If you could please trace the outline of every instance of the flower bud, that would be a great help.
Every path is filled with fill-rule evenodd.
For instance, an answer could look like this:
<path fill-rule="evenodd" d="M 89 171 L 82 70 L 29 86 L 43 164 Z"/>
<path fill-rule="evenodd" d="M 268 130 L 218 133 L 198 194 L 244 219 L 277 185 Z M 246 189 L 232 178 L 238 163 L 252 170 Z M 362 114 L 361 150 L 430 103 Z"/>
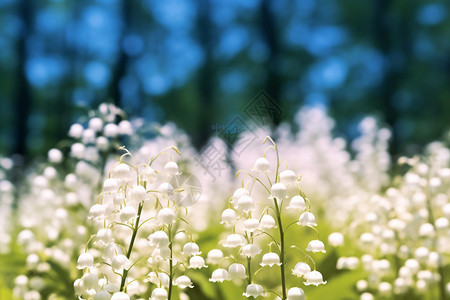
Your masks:
<path fill-rule="evenodd" d="M 268 171 L 270 167 L 270 163 L 269 162 L 266 158 L 262 157 L 260 158 L 258 158 L 255 162 L 253 169 L 257 171 L 258 172 L 263 172 L 261 173 Z"/>

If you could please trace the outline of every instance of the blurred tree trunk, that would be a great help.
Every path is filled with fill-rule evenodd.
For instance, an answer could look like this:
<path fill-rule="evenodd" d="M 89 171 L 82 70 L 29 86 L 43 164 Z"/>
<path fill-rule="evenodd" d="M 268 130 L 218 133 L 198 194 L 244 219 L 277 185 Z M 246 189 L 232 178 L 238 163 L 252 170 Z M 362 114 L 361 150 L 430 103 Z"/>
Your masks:
<path fill-rule="evenodd" d="M 269 55 L 266 66 L 267 77 L 264 83 L 262 89 L 266 91 L 273 100 L 281 107 L 281 93 L 282 83 L 279 70 L 280 60 L 280 43 L 278 39 L 276 17 L 270 6 L 272 2 L 269 0 L 262 0 L 260 8 L 260 20 L 262 36 L 269 50 Z M 281 122 L 281 117 L 275 114 L 274 114 L 272 119 L 275 126 Z"/>
<path fill-rule="evenodd" d="M 198 17 L 197 21 L 198 37 L 199 43 L 203 50 L 204 54 L 204 63 L 200 68 L 198 74 L 198 91 L 199 95 L 198 116 L 198 127 L 197 132 L 194 136 L 193 140 L 195 146 L 199 149 L 203 146 L 211 135 L 211 126 L 212 122 L 215 118 L 214 104 L 214 92 L 216 76 L 214 69 L 212 53 L 213 51 L 213 25 L 210 18 L 210 4 L 209 0 L 198 0 Z"/>
<path fill-rule="evenodd" d="M 393 99 L 399 80 L 399 75 L 395 68 L 393 58 L 393 44 L 392 37 L 393 33 L 390 25 L 392 24 L 391 6 L 393 2 L 392 0 L 373 0 L 374 8 L 373 28 L 374 40 L 376 46 L 383 56 L 385 62 L 384 71 L 384 76 L 379 86 L 378 95 L 377 99 L 379 99 L 378 107 L 383 114 L 386 122 L 391 129 L 392 133 L 392 136 L 389 147 L 389 152 L 391 153 L 391 157 L 398 153 L 398 132 L 396 124 L 398 120 L 398 113 L 393 104 Z"/>
<path fill-rule="evenodd" d="M 131 21 L 132 13 L 132 5 L 133 1 L 122 0 L 122 28 L 120 41 L 119 48 L 119 55 L 116 64 L 113 69 L 113 76 L 111 81 L 110 88 L 109 97 L 112 98 L 114 104 L 120 107 L 122 103 L 122 97 L 120 87 L 120 82 L 126 74 L 127 66 L 129 62 L 129 58 L 123 47 L 123 43 L 128 33 Z"/>
<path fill-rule="evenodd" d="M 27 49 L 26 41 L 31 31 L 33 9 L 32 2 L 25 0 L 20 0 L 18 3 L 18 13 L 19 17 L 22 21 L 21 35 L 18 39 L 16 49 L 18 66 L 17 64 L 17 78 L 15 96 L 15 124 L 16 129 L 15 144 L 13 150 L 14 153 L 24 156 L 27 154 L 27 146 L 26 141 L 28 133 L 28 127 L 27 125 L 30 113 L 31 105 L 32 104 L 30 88 L 26 75 Z"/>

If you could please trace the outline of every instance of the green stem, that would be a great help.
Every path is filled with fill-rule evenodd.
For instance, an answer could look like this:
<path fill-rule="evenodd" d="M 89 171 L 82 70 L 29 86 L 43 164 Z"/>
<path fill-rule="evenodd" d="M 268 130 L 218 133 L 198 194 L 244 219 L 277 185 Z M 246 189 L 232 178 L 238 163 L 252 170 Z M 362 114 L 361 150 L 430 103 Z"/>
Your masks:
<path fill-rule="evenodd" d="M 276 210 L 277 219 L 280 237 L 280 261 L 281 265 L 280 268 L 281 274 L 282 292 L 283 298 L 281 299 L 287 299 L 286 288 L 285 267 L 285 249 L 284 232 L 282 224 L 281 215 L 278 204 L 276 198 L 274 198 L 274 203 Z"/>
<path fill-rule="evenodd" d="M 249 256 L 247 259 L 248 278 L 248 284 L 251 284 L 252 282 L 251 266 L 251 259 Z"/>
<path fill-rule="evenodd" d="M 126 256 L 129 259 L 131 255 L 134 244 L 139 227 L 139 223 L 141 214 L 143 207 L 143 202 L 140 202 L 138 208 L 136 222 L 133 231 L 131 239 L 128 250 Z M 120 291 L 123 291 L 128 273 L 129 269 L 124 269 L 123 271 L 120 289 Z"/>

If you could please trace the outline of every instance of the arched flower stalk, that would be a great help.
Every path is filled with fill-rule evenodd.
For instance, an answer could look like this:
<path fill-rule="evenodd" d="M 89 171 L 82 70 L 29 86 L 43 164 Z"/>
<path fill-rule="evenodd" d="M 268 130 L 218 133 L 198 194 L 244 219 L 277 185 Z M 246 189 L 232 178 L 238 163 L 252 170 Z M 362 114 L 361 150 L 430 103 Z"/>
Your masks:
<path fill-rule="evenodd" d="M 130 299 L 130 297 L 150 297 L 150 299 L 172 299 L 175 285 L 181 289 L 193 287 L 191 280 L 185 273 L 189 269 L 198 269 L 206 267 L 198 246 L 189 232 L 189 226 L 185 220 L 187 209 L 179 200 L 186 191 L 173 185 L 179 175 L 178 165 L 172 158 L 172 153 L 180 154 L 176 147 L 169 147 L 150 158 L 149 163 L 139 164 L 128 150 L 121 148 L 125 153 L 113 168 L 104 182 L 102 191 L 98 197 L 97 203 L 90 208 L 90 220 L 96 225 L 97 233 L 92 236 L 78 260 L 78 268 L 83 270 L 83 276 L 73 283 L 77 294 L 81 299 L 115 299 Z"/>
<path fill-rule="evenodd" d="M 208 253 L 208 262 L 217 266 L 209 281 L 215 282 L 246 280 L 246 287 L 243 296 L 256 298 L 270 292 L 275 294 L 282 299 L 304 299 L 304 291 L 298 287 L 288 289 L 286 276 L 288 271 L 286 263 L 288 255 L 302 253 L 300 257 L 305 258 L 305 262 L 298 262 L 292 271 L 293 275 L 305 280 L 304 285 L 314 285 L 325 284 L 321 273 L 317 271 L 314 261 L 306 252 L 325 252 L 324 245 L 319 239 L 315 217 L 311 212 L 311 203 L 300 188 L 299 184 L 300 178 L 291 169 L 281 170 L 280 160 L 277 145 L 270 137 L 266 137 L 263 143 L 268 141 L 272 144 L 265 149 L 264 155 L 256 160 L 252 171 L 241 170 L 237 172 L 236 178 L 243 176 L 242 187 L 236 190 L 229 202 L 229 207 L 222 212 L 222 223 L 233 231 L 222 242 L 223 247 L 230 248 L 231 255 L 225 256 L 221 250 L 215 249 Z M 286 239 L 289 228 L 295 225 L 307 227 L 317 233 L 317 239 L 311 241 L 305 251 L 297 245 L 288 245 Z M 281 291 L 266 290 L 258 281 L 258 274 L 266 269 L 280 267 L 280 277 Z M 271 164 L 265 155 L 270 151 L 274 151 L 276 156 L 276 163 L 271 174 Z M 288 210 L 297 212 L 298 217 L 289 223 Z M 268 239 L 270 242 L 266 245 L 260 245 Z"/>

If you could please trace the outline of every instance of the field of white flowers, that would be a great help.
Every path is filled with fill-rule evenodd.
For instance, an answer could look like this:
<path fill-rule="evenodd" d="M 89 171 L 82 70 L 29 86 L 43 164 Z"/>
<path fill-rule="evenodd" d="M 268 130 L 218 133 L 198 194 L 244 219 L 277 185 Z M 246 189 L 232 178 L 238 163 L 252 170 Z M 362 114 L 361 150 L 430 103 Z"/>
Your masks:
<path fill-rule="evenodd" d="M 239 135 L 230 149 L 230 142 L 214 137 L 201 152 L 191 146 L 190 138 L 172 124 L 146 124 L 138 119 L 128 119 L 122 110 L 109 104 L 104 104 L 71 127 L 66 139 L 48 151 L 47 161 L 35 163 L 26 170 L 18 170 L 10 158 L 0 158 L 0 299 L 109 299 L 116 300 L 139 299 L 216 299 L 225 300 L 246 299 L 370 299 L 439 300 L 450 299 L 450 151 L 445 142 L 432 142 L 420 156 L 391 158 L 388 151 L 390 131 L 379 126 L 374 118 L 367 117 L 359 124 L 360 136 L 350 143 L 334 134 L 333 120 L 321 108 L 303 108 L 296 115 L 296 130 L 284 124 L 274 131 L 264 128 L 253 128 Z"/>

